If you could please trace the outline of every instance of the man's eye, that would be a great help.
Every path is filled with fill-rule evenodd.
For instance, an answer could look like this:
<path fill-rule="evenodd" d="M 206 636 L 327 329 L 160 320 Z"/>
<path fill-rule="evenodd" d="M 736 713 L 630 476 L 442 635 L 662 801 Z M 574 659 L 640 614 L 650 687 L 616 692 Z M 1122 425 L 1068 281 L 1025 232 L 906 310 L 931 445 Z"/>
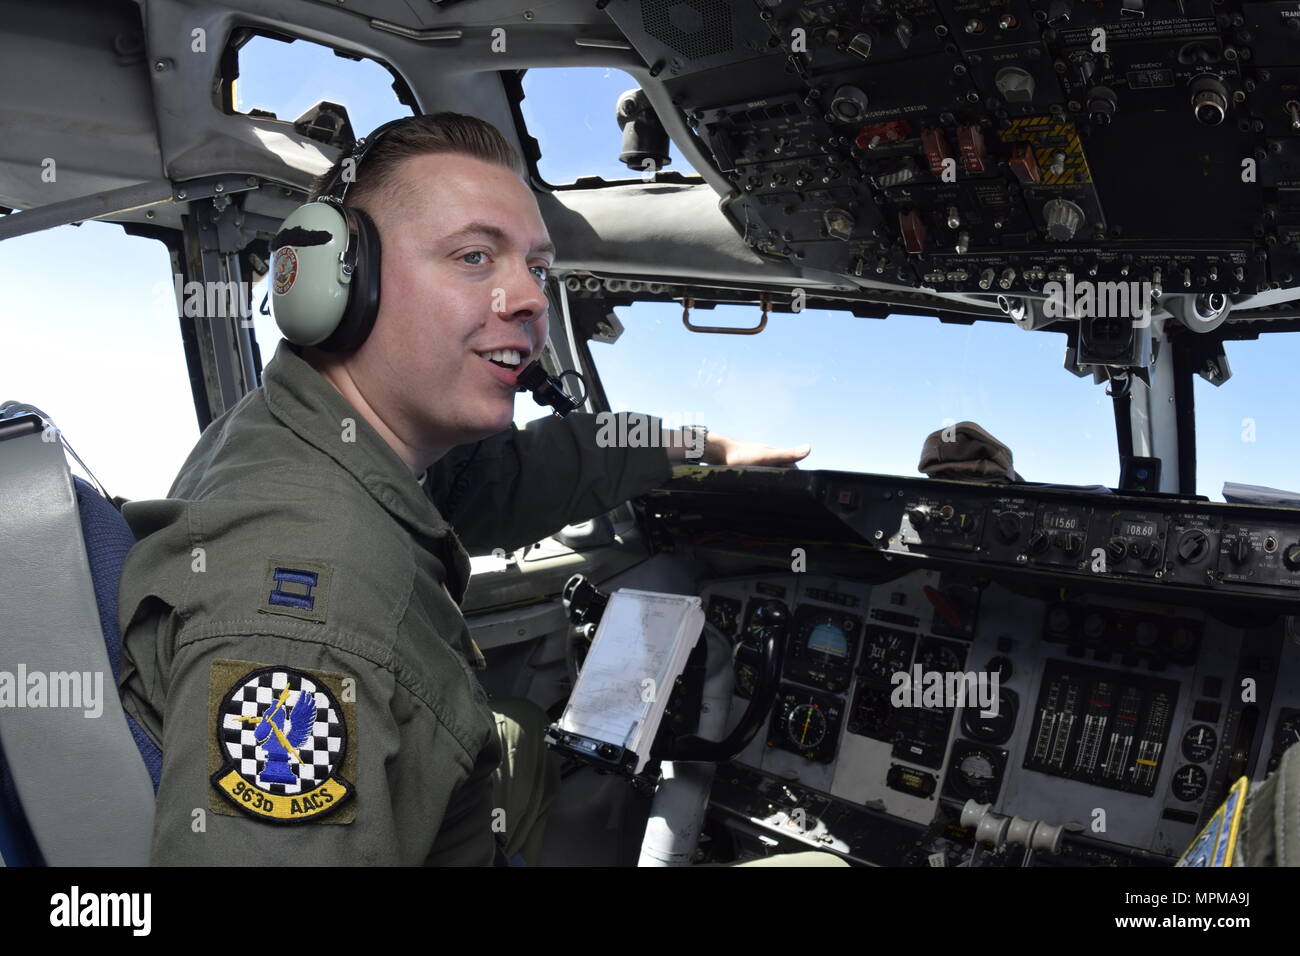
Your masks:
<path fill-rule="evenodd" d="M 546 266 L 533 266 L 532 269 L 536 270 L 540 270 L 540 274 L 537 277 L 543 281 L 546 281 L 549 277 L 550 271 L 550 267 Z"/>
<path fill-rule="evenodd" d="M 487 256 L 486 252 L 479 250 L 481 251 L 473 251 L 465 254 L 461 256 L 462 260 L 470 256 Z M 482 264 L 480 261 L 475 263 L 468 263 L 472 265 Z"/>

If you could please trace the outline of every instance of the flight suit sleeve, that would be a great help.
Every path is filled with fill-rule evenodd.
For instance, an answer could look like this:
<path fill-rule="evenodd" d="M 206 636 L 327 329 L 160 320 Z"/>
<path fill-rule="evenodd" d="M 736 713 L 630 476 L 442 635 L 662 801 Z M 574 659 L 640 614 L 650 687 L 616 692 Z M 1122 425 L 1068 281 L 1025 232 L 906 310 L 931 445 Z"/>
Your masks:
<path fill-rule="evenodd" d="M 593 518 L 661 484 L 671 476 L 672 470 L 665 447 L 626 447 L 626 443 L 597 441 L 599 434 L 628 435 L 628 427 L 616 427 L 620 414 L 599 425 L 595 415 L 575 412 L 562 419 L 554 416 L 512 428 L 448 459 L 431 470 L 429 492 L 470 553 L 486 553 L 496 548 L 511 550 L 547 537 L 567 525 Z M 643 434 L 660 434 L 658 418 Z"/>
<path fill-rule="evenodd" d="M 418 864 L 430 861 L 437 843 L 438 862 L 483 865 L 492 863 L 494 842 L 490 821 L 490 767 L 481 766 L 389 668 L 356 649 L 312 640 L 310 624 L 268 621 L 239 634 L 219 625 L 197 625 L 180 631 L 166 682 L 163 721 L 163 768 L 158 795 L 151 859 L 157 865 L 352 865 Z"/>
<path fill-rule="evenodd" d="M 1239 825 L 1239 831 L 1234 850 L 1232 866 L 1300 866 L 1300 746 L 1293 745 L 1283 753 L 1278 766 L 1264 781 L 1251 784 Z M 1223 832 L 1231 832 L 1231 819 L 1223 824 Z"/>

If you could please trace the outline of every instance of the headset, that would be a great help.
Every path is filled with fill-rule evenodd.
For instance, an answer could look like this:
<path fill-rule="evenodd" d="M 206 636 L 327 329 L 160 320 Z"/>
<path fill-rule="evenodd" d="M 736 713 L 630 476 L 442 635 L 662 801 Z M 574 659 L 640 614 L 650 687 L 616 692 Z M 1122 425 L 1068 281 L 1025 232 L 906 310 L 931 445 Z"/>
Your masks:
<path fill-rule="evenodd" d="M 318 347 L 325 351 L 348 351 L 361 345 L 372 330 L 379 308 L 381 247 L 378 231 L 369 215 L 362 210 L 344 205 L 347 190 L 365 156 L 392 128 L 405 120 L 399 119 L 381 125 L 370 136 L 357 140 L 350 153 L 323 187 L 318 198 L 299 207 L 284 222 L 271 242 L 271 312 L 283 336 L 294 345 Z"/>
<path fill-rule="evenodd" d="M 373 330 L 380 303 L 381 244 L 377 228 L 367 212 L 344 204 L 347 191 L 367 153 L 394 127 L 410 119 L 406 117 L 387 122 L 355 143 L 349 155 L 322 188 L 318 198 L 301 206 L 287 217 L 271 241 L 271 312 L 284 338 L 297 346 L 316 346 L 324 351 L 345 352 L 360 346 Z M 551 407 L 560 418 L 586 402 L 586 382 L 579 373 L 568 370 L 553 378 L 538 361 L 533 361 L 518 375 L 519 391 L 531 391 L 537 404 Z M 574 375 L 583 386 L 583 398 L 574 400 L 563 388 L 562 379 Z"/>

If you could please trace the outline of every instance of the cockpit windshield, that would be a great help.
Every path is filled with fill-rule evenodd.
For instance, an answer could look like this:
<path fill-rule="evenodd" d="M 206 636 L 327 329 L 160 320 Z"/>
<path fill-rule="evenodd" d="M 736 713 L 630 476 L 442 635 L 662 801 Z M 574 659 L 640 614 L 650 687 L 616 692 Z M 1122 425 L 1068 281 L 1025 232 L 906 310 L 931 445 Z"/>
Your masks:
<path fill-rule="evenodd" d="M 813 451 L 802 467 L 915 476 L 925 436 L 960 421 L 975 421 L 1012 449 L 1016 471 L 1029 481 L 1090 485 L 1113 483 L 1118 467 L 1113 410 L 1103 387 L 1064 371 L 1065 336 L 1024 331 L 1007 323 L 946 324 L 933 317 L 896 315 L 883 322 L 825 310 L 770 314 L 766 328 L 757 335 L 696 334 L 683 327 L 681 305 L 641 303 L 614 310 L 625 329 L 615 344 L 592 343 L 592 355 L 613 406 L 659 415 L 670 425 L 725 421 L 738 434 L 761 434 L 778 446 L 810 442 Z M 760 316 L 754 307 L 723 306 L 691 312 L 691 324 L 743 328 L 756 326 Z"/>

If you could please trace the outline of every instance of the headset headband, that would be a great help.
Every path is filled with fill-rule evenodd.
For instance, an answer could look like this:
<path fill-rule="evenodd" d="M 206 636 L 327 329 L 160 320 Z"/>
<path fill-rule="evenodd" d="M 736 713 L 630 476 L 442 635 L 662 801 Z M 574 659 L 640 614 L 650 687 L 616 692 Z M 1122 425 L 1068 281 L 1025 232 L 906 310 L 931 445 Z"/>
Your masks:
<path fill-rule="evenodd" d="M 402 117 L 383 124 L 366 137 L 359 139 L 354 143 L 350 154 L 352 179 L 345 178 L 349 166 L 346 160 L 339 163 L 334 173 L 321 190 L 319 199 L 334 198 L 342 205 L 349 186 L 354 182 L 362 161 L 372 148 L 394 127 L 413 117 Z"/>

